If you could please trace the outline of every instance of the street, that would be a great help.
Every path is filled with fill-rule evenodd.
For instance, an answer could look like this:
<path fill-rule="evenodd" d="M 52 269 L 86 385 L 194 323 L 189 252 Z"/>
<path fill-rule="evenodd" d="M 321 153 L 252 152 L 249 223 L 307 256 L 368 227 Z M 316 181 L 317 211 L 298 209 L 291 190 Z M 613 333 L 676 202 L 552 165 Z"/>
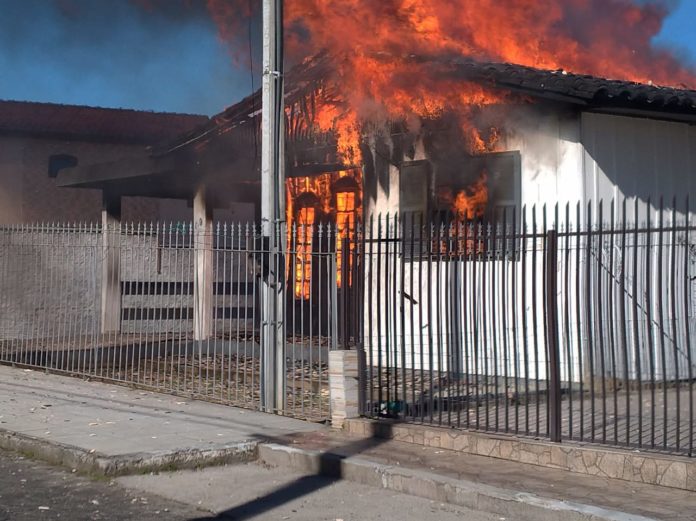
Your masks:
<path fill-rule="evenodd" d="M 160 519 L 181 521 L 201 516 L 195 508 L 159 498 L 150 494 L 135 493 L 107 480 L 94 480 L 74 474 L 67 470 L 48 466 L 8 452 L 0 451 L 0 521 L 68 520 L 72 521 L 111 520 L 117 521 L 134 519 L 145 521 Z"/>
<path fill-rule="evenodd" d="M 279 469 L 269 469 L 253 464 L 245 464 L 194 471 L 185 471 L 125 477 L 114 480 L 87 478 L 63 469 L 49 466 L 11 453 L 0 451 L 0 521 L 68 520 L 72 521 L 113 520 L 165 520 L 188 521 L 214 519 L 221 521 L 242 520 L 374 521 L 381 520 L 420 521 L 427 519 L 442 521 L 500 521 L 500 516 L 473 512 L 466 509 L 343 481 L 339 482 L 313 476 L 304 476 Z"/>

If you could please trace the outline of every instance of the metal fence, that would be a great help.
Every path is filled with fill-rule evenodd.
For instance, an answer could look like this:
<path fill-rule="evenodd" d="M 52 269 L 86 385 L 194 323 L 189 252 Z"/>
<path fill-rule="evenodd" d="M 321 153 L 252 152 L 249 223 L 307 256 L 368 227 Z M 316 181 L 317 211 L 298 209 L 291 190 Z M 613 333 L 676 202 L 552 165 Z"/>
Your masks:
<path fill-rule="evenodd" d="M 286 247 L 284 252 L 271 252 L 259 226 L 252 224 L 125 224 L 105 229 L 97 225 L 49 224 L 0 228 L 0 362 L 73 374 L 315 420 L 329 418 L 328 354 L 337 347 L 364 350 L 361 405 L 366 416 L 540 437 L 557 441 L 563 439 L 694 454 L 696 275 L 696 230 L 687 204 L 605 205 L 601 204 L 547 209 L 502 210 L 496 222 L 436 216 L 377 216 L 347 233 L 331 225 L 305 225 L 275 230 Z M 272 375 L 265 369 L 269 351 L 262 337 L 270 325 L 280 328 L 281 368 Z M 263 317 L 270 270 L 279 273 L 279 308 Z M 263 385 L 278 384 L 282 398 L 276 410 L 264 405 Z"/>
<path fill-rule="evenodd" d="M 368 416 L 546 438 L 556 441 L 565 439 L 694 454 L 694 377 L 695 373 L 694 330 L 696 299 L 696 226 L 692 226 L 688 204 L 652 205 L 596 205 L 522 209 L 519 213 L 503 210 L 497 222 L 415 216 L 383 216 L 369 220 L 360 236 L 364 274 L 363 344 L 365 352 L 364 413 Z"/>
<path fill-rule="evenodd" d="M 328 352 L 336 344 L 338 295 L 334 230 L 331 226 L 293 228 L 288 235 L 288 249 L 284 252 L 270 252 L 257 224 L 214 224 L 197 230 L 191 223 L 167 224 L 121 224 L 107 229 L 91 224 L 43 224 L 0 228 L 0 362 L 91 377 L 256 409 L 263 408 L 261 394 L 264 352 L 261 348 L 263 286 L 270 266 L 285 266 L 286 273 L 296 269 L 299 277 L 287 277 L 284 288 L 274 288 L 284 296 L 273 322 L 284 325 L 283 355 L 285 380 L 280 383 L 284 399 L 277 412 L 319 421 L 329 417 Z M 294 285 L 302 285 L 302 294 L 296 293 Z"/>

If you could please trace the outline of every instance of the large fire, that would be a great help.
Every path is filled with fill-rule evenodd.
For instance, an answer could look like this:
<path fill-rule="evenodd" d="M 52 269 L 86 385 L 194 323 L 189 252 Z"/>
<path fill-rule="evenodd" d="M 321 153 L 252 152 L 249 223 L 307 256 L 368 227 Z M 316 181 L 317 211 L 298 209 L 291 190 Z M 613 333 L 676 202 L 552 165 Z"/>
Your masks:
<path fill-rule="evenodd" d="M 357 163 L 360 158 L 358 146 L 361 122 L 399 118 L 409 121 L 412 117 L 430 117 L 446 110 L 459 113 L 466 126 L 472 107 L 501 102 L 500 95 L 477 86 L 440 77 L 424 67 L 427 60 L 417 63 L 407 58 L 414 55 L 426 58 L 460 57 L 513 63 L 547 69 L 559 69 L 611 78 L 675 86 L 696 86 L 695 72 L 683 65 L 676 56 L 652 43 L 669 11 L 664 1 L 608 0 L 285 0 L 286 36 L 291 61 L 297 62 L 326 50 L 335 60 L 334 82 L 342 94 L 334 106 L 324 106 L 316 123 L 322 130 L 332 129 L 338 133 L 340 151 L 347 162 Z M 206 0 L 224 38 L 232 42 L 242 30 L 250 7 L 249 0 Z"/>
<path fill-rule="evenodd" d="M 318 175 L 286 179 L 287 214 L 288 218 L 288 258 L 294 278 L 294 297 L 307 300 L 312 291 L 312 267 L 318 258 L 317 254 L 336 250 L 336 278 L 339 289 L 343 284 L 343 260 L 342 242 L 347 239 L 350 254 L 354 250 L 357 219 L 362 213 L 361 191 L 362 175 L 359 169 L 325 173 Z M 349 270 L 349 286 L 352 281 L 352 271 Z M 349 255 L 349 267 L 352 259 Z"/>
<path fill-rule="evenodd" d="M 520 97 L 440 74 L 449 58 L 512 63 L 551 70 L 559 70 L 660 85 L 696 87 L 696 74 L 669 51 L 652 44 L 670 10 L 665 1 L 625 0 L 284 0 L 286 35 L 289 62 L 299 63 L 324 51 L 332 58 L 333 70 L 322 81 L 336 92 L 317 107 L 313 123 L 317 130 L 335 134 L 339 158 L 345 165 L 361 166 L 360 144 L 365 128 L 404 121 L 410 131 L 417 132 L 423 120 L 435 119 L 444 114 L 457 117 L 467 152 L 473 156 L 504 149 L 505 122 L 481 125 L 476 118 L 485 107 L 525 102 Z M 248 0 L 207 0 L 207 4 L 220 28 L 220 35 L 232 43 L 244 29 L 250 7 Z M 479 218 L 487 203 L 485 172 L 479 181 L 448 196 L 453 214 L 469 218 Z M 289 183 L 288 221 L 310 217 L 310 213 L 293 213 L 291 199 L 295 184 Z M 325 187 L 317 185 L 313 191 L 326 201 Z M 331 210 L 338 219 L 341 213 L 334 198 Z M 305 287 L 298 287 L 298 297 L 306 293 Z"/>

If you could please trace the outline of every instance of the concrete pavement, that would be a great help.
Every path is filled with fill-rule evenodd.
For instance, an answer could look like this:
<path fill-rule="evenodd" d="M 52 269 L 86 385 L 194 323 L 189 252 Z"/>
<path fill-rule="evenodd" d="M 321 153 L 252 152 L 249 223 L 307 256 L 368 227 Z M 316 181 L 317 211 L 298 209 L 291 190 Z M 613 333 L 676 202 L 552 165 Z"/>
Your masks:
<path fill-rule="evenodd" d="M 0 447 L 32 453 L 50 461 L 89 472 L 111 475 L 166 468 L 194 466 L 237 460 L 253 459 L 256 444 L 262 439 L 321 429 L 321 425 L 277 416 L 119 386 L 0 366 Z"/>
<path fill-rule="evenodd" d="M 217 515 L 216 520 L 238 520 L 343 521 L 421 521 L 426 520 L 449 521 L 500 521 L 500 515 L 474 510 L 366 485 L 278 468 L 270 469 L 255 463 L 206 468 L 199 471 L 187 470 L 169 473 L 128 476 L 115 479 L 119 485 L 146 495 L 159 497 L 209 510 Z"/>
<path fill-rule="evenodd" d="M 120 483 L 177 500 L 186 500 L 219 514 L 219 519 L 266 519 L 265 503 L 275 503 L 275 512 L 284 516 L 311 500 L 330 508 L 333 495 L 355 494 L 350 486 L 362 486 L 365 503 L 347 504 L 346 519 L 382 519 L 378 498 L 400 493 L 436 503 L 464 508 L 463 513 L 482 512 L 518 520 L 628 521 L 696 519 L 696 493 L 591 476 L 406 443 L 383 438 L 353 438 L 322 425 L 107 384 L 0 366 L 0 448 L 17 450 L 72 469 L 112 476 L 158 471 L 149 476 L 130 476 Z M 236 463 L 199 472 L 168 472 L 173 470 Z M 375 513 L 375 517 L 357 516 L 356 512 Z M 204 490 L 217 491 L 210 496 Z"/>
<path fill-rule="evenodd" d="M 114 481 L 93 480 L 69 471 L 0 451 L 0 521 L 120 521 L 135 520 L 142 521 L 269 520 L 336 521 L 371 521 L 395 519 L 406 521 L 433 519 L 440 521 L 499 521 L 499 515 L 473 512 L 466 509 L 352 483 L 315 476 L 307 476 L 285 470 L 269 469 L 253 464 L 208 468 L 201 471 L 184 471 L 123 477 Z M 302 494 L 292 493 L 297 487 L 302 487 Z"/>

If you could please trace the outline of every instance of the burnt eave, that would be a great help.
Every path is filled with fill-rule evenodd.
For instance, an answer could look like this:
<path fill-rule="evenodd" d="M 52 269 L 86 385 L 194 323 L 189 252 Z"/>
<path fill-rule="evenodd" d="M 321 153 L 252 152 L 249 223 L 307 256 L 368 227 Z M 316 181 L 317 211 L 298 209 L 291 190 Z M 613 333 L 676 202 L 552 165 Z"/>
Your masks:
<path fill-rule="evenodd" d="M 255 154 L 249 154 L 250 147 L 259 147 L 259 126 L 261 110 L 261 92 L 257 91 L 195 128 L 175 138 L 143 150 L 143 156 L 119 162 L 75 167 L 59 173 L 59 186 L 98 188 L 122 195 L 144 195 L 158 197 L 174 197 L 189 196 L 201 183 L 228 191 L 231 183 L 240 183 L 246 187 L 258 185 L 260 173 Z M 539 100 L 550 106 L 566 106 L 582 112 L 592 112 L 691 123 L 696 123 L 696 91 L 607 79 L 505 63 L 489 63 L 467 59 L 437 59 L 413 55 L 402 59 L 418 62 L 436 74 L 474 82 Z M 302 136 L 289 137 L 286 149 L 288 160 L 286 175 L 291 177 L 348 168 L 334 162 L 330 149 L 335 146 L 330 135 Z M 286 101 L 291 104 L 313 91 L 321 80 L 331 77 L 333 61 L 324 53 L 295 67 L 286 74 Z"/>
<path fill-rule="evenodd" d="M 630 115 L 657 119 L 687 122 L 696 122 L 696 91 L 692 90 L 658 86 L 570 73 L 565 71 L 546 70 L 512 64 L 452 60 L 434 62 L 434 66 L 456 77 L 489 85 L 493 87 L 529 96 L 536 99 L 565 102 L 578 106 L 582 110 L 621 115 Z"/>
<path fill-rule="evenodd" d="M 407 62 L 412 60 L 430 68 L 433 75 L 449 75 L 459 79 L 476 82 L 536 99 L 556 104 L 560 103 L 575 106 L 579 110 L 684 122 L 696 122 L 696 90 L 672 88 L 570 73 L 562 70 L 548 70 L 508 63 L 485 62 L 471 59 L 446 59 L 415 55 L 400 58 Z M 261 101 L 261 92 L 257 91 L 211 119 L 205 124 L 169 142 L 153 147 L 153 155 L 162 155 L 207 140 L 215 140 L 218 136 L 231 129 L 247 127 L 249 131 L 255 132 L 260 117 Z M 321 79 L 331 77 L 333 63 L 328 53 L 322 53 L 289 70 L 286 76 L 286 101 L 292 102 L 307 94 Z M 383 53 L 375 56 L 393 61 L 393 56 Z"/>

